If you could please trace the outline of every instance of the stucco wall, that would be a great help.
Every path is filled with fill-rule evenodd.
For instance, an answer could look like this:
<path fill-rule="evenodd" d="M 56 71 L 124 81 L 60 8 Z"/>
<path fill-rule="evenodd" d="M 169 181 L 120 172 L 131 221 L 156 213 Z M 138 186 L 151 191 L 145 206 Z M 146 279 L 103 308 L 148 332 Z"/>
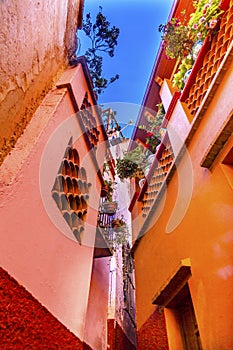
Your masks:
<path fill-rule="evenodd" d="M 222 161 L 232 147 L 233 143 L 232 136 L 219 154 L 210 170 L 201 166 L 204 155 L 215 140 L 226 119 L 232 114 L 232 101 L 230 93 L 233 81 L 232 66 L 230 66 L 203 117 L 199 126 L 188 147 L 188 153 L 192 162 L 192 170 L 183 180 L 179 179 L 181 168 L 188 168 L 183 158 L 167 187 L 166 200 L 163 204 L 163 210 L 157 221 L 142 238 L 135 253 L 136 268 L 137 304 L 137 320 L 139 329 L 147 322 L 153 310 L 152 299 L 170 279 L 181 259 L 190 258 L 192 275 L 189 280 L 189 285 L 198 325 L 203 348 L 208 350 L 229 349 L 233 347 L 232 328 L 233 320 L 232 315 L 229 311 L 233 304 L 232 295 L 233 291 L 232 284 L 233 269 L 232 258 L 232 185 L 224 173 Z M 170 233 L 166 231 L 168 221 L 177 203 L 178 192 L 183 194 L 180 204 L 184 203 L 186 196 L 185 188 L 187 184 L 193 189 L 189 204 L 179 224 Z M 154 214 L 160 209 L 158 205 Z"/>
<path fill-rule="evenodd" d="M 80 0 L 40 0 L 36 1 L 26 0 L 15 0 L 11 1 L 1 1 L 0 6 L 0 49 L 1 53 L 0 58 L 0 163 L 15 144 L 17 140 L 45 95 L 57 79 L 67 64 L 67 55 L 74 51 L 76 46 L 76 30 L 78 23 L 78 16 Z"/>
<path fill-rule="evenodd" d="M 109 280 L 110 260 L 107 256 L 106 258 L 99 258 L 94 260 L 93 265 L 90 288 L 88 307 L 86 316 L 85 329 L 84 341 L 93 349 L 98 350 L 103 350 L 107 349 L 107 327 L 108 305 L 108 294 Z"/>
<path fill-rule="evenodd" d="M 14 150 L 5 159 L 0 169 L 1 226 L 0 230 L 1 240 L 1 265 L 60 321 L 83 341 L 86 312 L 91 276 L 93 257 L 93 246 L 88 245 L 95 235 L 100 187 L 100 182 L 96 174 L 96 170 L 89 153 L 68 92 L 66 87 L 54 88 L 46 97 L 27 127 L 24 133 L 19 139 Z M 73 235 L 51 195 L 51 191 L 71 136 L 79 153 L 81 163 L 87 170 L 87 181 L 92 184 L 90 188 L 87 217 L 85 229 L 86 244 L 80 245 L 74 239 Z M 74 80 L 77 86 L 82 82 L 82 87 L 76 100 L 79 107 L 88 89 L 81 66 L 69 70 L 69 77 Z M 103 143 L 103 135 L 99 135 L 101 139 Z"/>

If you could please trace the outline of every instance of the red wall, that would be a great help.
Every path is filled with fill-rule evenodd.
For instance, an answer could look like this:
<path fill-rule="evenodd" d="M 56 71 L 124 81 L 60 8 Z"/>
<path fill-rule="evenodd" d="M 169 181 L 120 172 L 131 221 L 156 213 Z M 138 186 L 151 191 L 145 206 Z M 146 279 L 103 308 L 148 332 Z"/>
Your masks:
<path fill-rule="evenodd" d="M 136 350 L 135 346 L 130 342 L 128 338 L 123 331 L 119 324 L 113 319 L 109 319 L 108 322 L 108 349 L 111 350 Z M 115 325 L 114 327 L 114 323 L 115 321 Z M 145 347 L 144 350 L 146 349 Z"/>
<path fill-rule="evenodd" d="M 138 350 L 169 350 L 166 332 L 166 328 L 164 315 L 163 311 L 161 311 L 157 307 L 153 313 L 138 331 Z"/>
<path fill-rule="evenodd" d="M 83 349 L 82 342 L 62 324 L 44 307 L 23 287 L 7 273 L 7 272 L 0 268 L 0 297 L 2 305 L 2 315 L 0 316 L 1 322 L 1 331 L 0 335 L 1 343 L 1 349 L 41 349 L 62 349 L 79 350 Z"/>

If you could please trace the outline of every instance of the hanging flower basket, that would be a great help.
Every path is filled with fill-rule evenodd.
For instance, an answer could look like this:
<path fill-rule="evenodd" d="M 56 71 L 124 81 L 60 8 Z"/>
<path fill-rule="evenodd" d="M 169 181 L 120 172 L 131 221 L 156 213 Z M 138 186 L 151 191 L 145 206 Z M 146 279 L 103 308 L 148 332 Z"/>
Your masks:
<path fill-rule="evenodd" d="M 106 198 L 106 196 L 108 200 L 112 195 L 114 189 L 114 185 L 115 183 L 113 181 L 109 180 L 104 180 L 104 184 L 101 189 L 101 196 L 102 198 Z"/>

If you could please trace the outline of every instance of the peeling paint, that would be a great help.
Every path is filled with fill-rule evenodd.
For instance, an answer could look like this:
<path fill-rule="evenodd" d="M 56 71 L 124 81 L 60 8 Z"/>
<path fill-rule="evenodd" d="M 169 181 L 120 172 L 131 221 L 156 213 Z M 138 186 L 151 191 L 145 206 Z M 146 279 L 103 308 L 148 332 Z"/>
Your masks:
<path fill-rule="evenodd" d="M 76 33 L 78 18 L 79 4 L 80 0 L 65 1 L 55 0 L 42 0 L 35 3 L 30 0 L 19 0 L 16 2 L 1 2 L 0 46 L 1 53 L 0 62 L 0 164 L 14 146 L 17 140 L 24 130 L 45 95 L 58 79 L 67 65 L 67 55 L 74 51 L 77 43 Z"/>

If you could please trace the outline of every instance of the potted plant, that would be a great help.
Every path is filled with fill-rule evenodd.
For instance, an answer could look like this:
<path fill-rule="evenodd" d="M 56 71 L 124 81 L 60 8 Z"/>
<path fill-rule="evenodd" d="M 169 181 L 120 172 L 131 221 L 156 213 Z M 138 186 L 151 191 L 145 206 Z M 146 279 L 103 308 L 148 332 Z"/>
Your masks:
<path fill-rule="evenodd" d="M 221 0 L 200 0 L 198 1 L 193 1 L 193 5 L 195 10 L 190 16 L 189 20 L 188 22 L 184 16 L 183 21 L 177 18 L 172 18 L 167 24 L 159 26 L 159 31 L 162 32 L 162 37 L 164 41 L 164 45 L 166 54 L 169 58 L 179 58 L 181 62 L 173 79 L 173 86 L 179 88 L 177 89 L 182 90 L 191 72 L 191 70 L 205 39 L 210 33 L 214 31 L 221 15 L 224 11 L 220 7 Z M 185 11 L 181 14 L 185 16 Z"/>
<path fill-rule="evenodd" d="M 118 206 L 118 203 L 115 201 L 114 201 L 112 197 L 113 193 L 113 188 L 112 186 L 112 190 L 108 192 L 107 197 L 106 195 L 106 200 L 103 202 L 102 203 L 100 207 L 100 211 L 109 215 L 111 215 L 115 214 Z"/>
<path fill-rule="evenodd" d="M 116 172 L 120 179 L 122 180 L 126 178 L 130 178 L 135 177 L 142 178 L 144 175 L 143 170 L 147 163 L 145 154 L 145 150 L 143 146 L 139 145 L 137 145 L 134 149 L 129 151 L 125 153 L 123 158 L 118 158 L 116 162 Z"/>
<path fill-rule="evenodd" d="M 113 247 L 115 250 L 119 247 L 121 247 L 127 244 L 130 235 L 129 234 L 129 230 L 127 225 L 125 225 L 114 229 L 113 240 Z"/>
<path fill-rule="evenodd" d="M 116 213 L 118 205 L 117 201 L 113 201 L 112 196 L 107 195 L 109 196 L 107 196 L 105 201 L 101 203 L 101 212 L 105 213 L 109 215 L 112 215 Z"/>
<path fill-rule="evenodd" d="M 112 228 L 115 229 L 120 230 L 126 226 L 126 223 L 124 219 L 124 217 L 122 214 L 121 218 L 117 218 L 113 219 L 111 225 L 112 223 Z"/>
<path fill-rule="evenodd" d="M 177 89 L 182 90 L 183 89 L 189 75 L 193 66 L 194 60 L 192 56 L 190 55 L 188 55 L 182 60 L 180 65 L 179 66 L 177 73 L 175 73 L 172 82 L 173 82 L 173 86 L 179 88 Z"/>
<path fill-rule="evenodd" d="M 109 215 L 112 215 L 116 213 L 118 205 L 119 204 L 115 201 L 109 200 L 107 200 L 101 204 L 101 210 L 104 214 L 105 213 Z"/>
<path fill-rule="evenodd" d="M 125 178 L 129 178 L 134 177 L 138 169 L 138 164 L 132 161 L 126 157 L 121 158 L 123 159 L 117 158 L 116 163 L 116 172 L 120 179 L 122 180 Z"/>
<path fill-rule="evenodd" d="M 158 29 L 162 34 L 163 45 L 165 49 L 165 52 L 168 58 L 180 58 L 184 57 L 190 53 L 191 53 L 193 44 L 194 44 L 193 39 L 191 35 L 190 29 L 187 25 L 187 21 L 185 15 L 185 11 L 181 12 L 182 20 L 179 18 L 173 18 L 165 24 L 160 24 Z"/>
<path fill-rule="evenodd" d="M 148 132 L 147 134 L 145 146 L 151 153 L 155 153 L 157 148 L 157 147 L 161 142 L 160 138 L 156 135 L 158 134 L 154 132 Z"/>
<path fill-rule="evenodd" d="M 156 115 L 151 114 L 149 111 L 145 111 L 145 114 L 147 125 L 140 125 L 139 128 L 146 131 L 145 140 L 145 146 L 150 152 L 155 153 L 158 145 L 161 143 L 161 135 L 160 130 L 161 132 L 161 126 L 165 115 L 165 111 L 163 106 L 162 103 L 158 103 L 160 104 L 157 104 L 157 111 Z"/>
<path fill-rule="evenodd" d="M 221 0 L 200 0 L 195 2 L 194 0 L 193 5 L 196 11 L 190 15 L 190 19 L 188 23 L 189 29 L 195 41 L 200 40 L 204 40 L 207 35 L 208 35 L 215 29 L 218 22 L 219 18 L 224 11 L 220 8 Z"/>
<path fill-rule="evenodd" d="M 102 187 L 101 191 L 101 195 L 102 199 L 104 197 L 112 196 L 114 188 L 114 184 L 116 183 L 111 180 L 104 180 L 104 185 Z"/>

